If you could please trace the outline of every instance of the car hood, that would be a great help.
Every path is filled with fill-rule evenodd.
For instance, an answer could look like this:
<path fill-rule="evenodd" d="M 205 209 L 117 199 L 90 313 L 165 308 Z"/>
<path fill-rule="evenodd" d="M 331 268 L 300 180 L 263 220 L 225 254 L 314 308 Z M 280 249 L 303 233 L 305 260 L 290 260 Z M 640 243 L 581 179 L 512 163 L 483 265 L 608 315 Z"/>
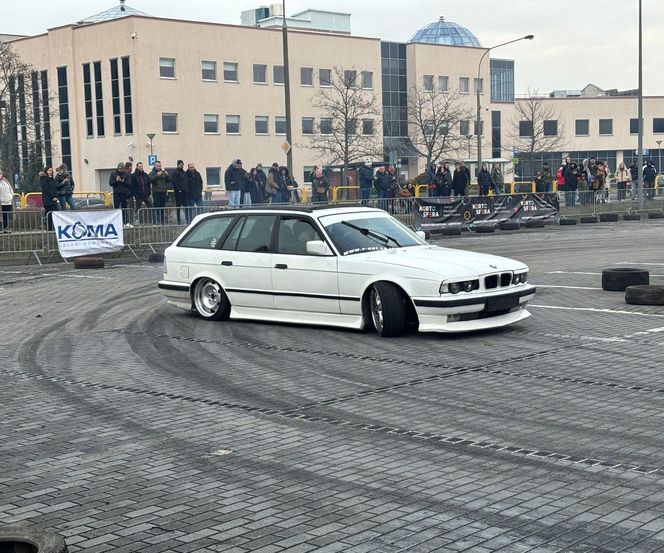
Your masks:
<path fill-rule="evenodd" d="M 469 277 L 505 271 L 527 270 L 527 266 L 520 262 L 507 258 L 493 255 L 439 247 L 440 246 L 418 246 L 414 247 L 385 249 L 360 255 L 366 263 L 396 266 L 429 272 L 446 278 L 457 277 Z"/>

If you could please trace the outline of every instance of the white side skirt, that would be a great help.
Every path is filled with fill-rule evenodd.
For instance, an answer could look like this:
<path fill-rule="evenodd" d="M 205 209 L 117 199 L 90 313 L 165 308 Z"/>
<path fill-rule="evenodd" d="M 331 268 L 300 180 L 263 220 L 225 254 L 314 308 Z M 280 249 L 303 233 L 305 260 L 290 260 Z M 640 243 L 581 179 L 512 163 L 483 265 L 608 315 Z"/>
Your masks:
<path fill-rule="evenodd" d="M 353 315 L 327 314 L 271 309 L 267 309 L 248 307 L 238 307 L 232 306 L 230 315 L 231 319 L 256 320 L 297 324 L 341 327 L 359 330 L 363 328 L 362 316 Z"/>

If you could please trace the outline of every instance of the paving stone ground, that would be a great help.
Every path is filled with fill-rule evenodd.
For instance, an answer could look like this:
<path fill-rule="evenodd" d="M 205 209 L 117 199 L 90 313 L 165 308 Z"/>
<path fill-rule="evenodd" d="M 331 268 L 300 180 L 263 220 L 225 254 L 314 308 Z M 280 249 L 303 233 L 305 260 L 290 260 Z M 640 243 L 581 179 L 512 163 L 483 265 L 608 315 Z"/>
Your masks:
<path fill-rule="evenodd" d="M 0 268 L 0 524 L 29 523 L 65 534 L 71 552 L 398 552 L 643 552 L 664 550 L 664 307 L 627 306 L 622 294 L 601 291 L 600 272 L 611 265 L 649 268 L 652 282 L 664 284 L 664 225 L 656 221 L 549 228 L 512 234 L 470 235 L 440 241 L 445 246 L 497 253 L 526 261 L 539 288 L 529 319 L 506 330 L 451 336 L 413 334 L 385 341 L 370 333 L 242 322 L 209 323 L 166 306 L 155 286 L 161 271 L 156 265 L 118 263 L 99 271 L 79 271 L 62 266 Z"/>

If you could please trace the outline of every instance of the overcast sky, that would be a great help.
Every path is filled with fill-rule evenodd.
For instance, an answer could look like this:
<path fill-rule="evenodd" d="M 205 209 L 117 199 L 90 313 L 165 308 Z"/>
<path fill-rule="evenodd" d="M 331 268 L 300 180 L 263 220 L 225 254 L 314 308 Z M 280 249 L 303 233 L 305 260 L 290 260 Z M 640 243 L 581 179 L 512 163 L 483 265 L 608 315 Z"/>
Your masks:
<path fill-rule="evenodd" d="M 580 89 L 590 82 L 604 88 L 637 88 L 638 24 L 638 0 L 286 0 L 288 15 L 310 7 L 352 13 L 352 34 L 406 42 L 416 30 L 441 16 L 467 27 L 476 34 L 483 46 L 487 47 L 531 33 L 536 36 L 533 42 L 522 42 L 496 50 L 493 56 L 516 59 L 516 92 L 523 95 L 530 88 L 546 93 L 554 89 Z M 3 0 L 0 33 L 37 34 L 54 27 L 79 20 L 115 5 L 120 0 Z M 154 16 L 240 24 L 240 11 L 270 4 L 270 0 L 127 0 L 128 5 Z M 651 95 L 664 95 L 664 51 L 661 31 L 656 27 L 664 18 L 664 0 L 644 0 L 644 93 Z"/>

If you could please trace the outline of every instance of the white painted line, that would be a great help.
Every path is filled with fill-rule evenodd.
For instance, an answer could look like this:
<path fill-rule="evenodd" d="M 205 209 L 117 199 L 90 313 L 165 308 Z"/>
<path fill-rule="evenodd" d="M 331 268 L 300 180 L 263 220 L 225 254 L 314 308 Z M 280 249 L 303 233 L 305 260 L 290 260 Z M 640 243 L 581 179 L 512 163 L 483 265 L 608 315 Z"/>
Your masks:
<path fill-rule="evenodd" d="M 561 334 L 553 333 L 544 333 L 541 335 L 548 337 L 559 339 L 577 339 L 590 341 L 607 342 L 616 343 L 614 342 L 625 343 L 630 341 L 624 338 L 628 338 L 628 336 L 622 337 L 596 337 L 592 336 L 570 335 Z"/>
<path fill-rule="evenodd" d="M 594 308 L 571 307 L 528 304 L 529 307 L 559 310 L 582 311 L 601 313 L 644 316 L 649 317 L 664 318 L 664 314 L 656 314 L 636 312 L 629 311 L 617 310 Z"/>
<path fill-rule="evenodd" d="M 560 271 L 551 271 L 544 274 L 570 274 L 591 275 L 601 275 L 601 273 L 595 272 L 580 272 Z"/>
<path fill-rule="evenodd" d="M 534 284 L 534 282 L 533 285 L 539 288 L 559 288 L 566 289 L 589 290 L 602 290 L 602 288 L 596 287 L 583 287 L 571 286 L 553 285 Z"/>
<path fill-rule="evenodd" d="M 664 266 L 664 263 L 646 262 L 619 262 L 616 264 L 621 265 L 647 265 L 660 266 Z"/>
<path fill-rule="evenodd" d="M 642 331 L 636 332 L 632 334 L 623 336 L 626 338 L 631 338 L 636 336 L 640 336 L 647 335 L 653 333 L 655 333 L 664 332 L 664 327 L 657 327 L 659 328 L 655 328 Z"/>

